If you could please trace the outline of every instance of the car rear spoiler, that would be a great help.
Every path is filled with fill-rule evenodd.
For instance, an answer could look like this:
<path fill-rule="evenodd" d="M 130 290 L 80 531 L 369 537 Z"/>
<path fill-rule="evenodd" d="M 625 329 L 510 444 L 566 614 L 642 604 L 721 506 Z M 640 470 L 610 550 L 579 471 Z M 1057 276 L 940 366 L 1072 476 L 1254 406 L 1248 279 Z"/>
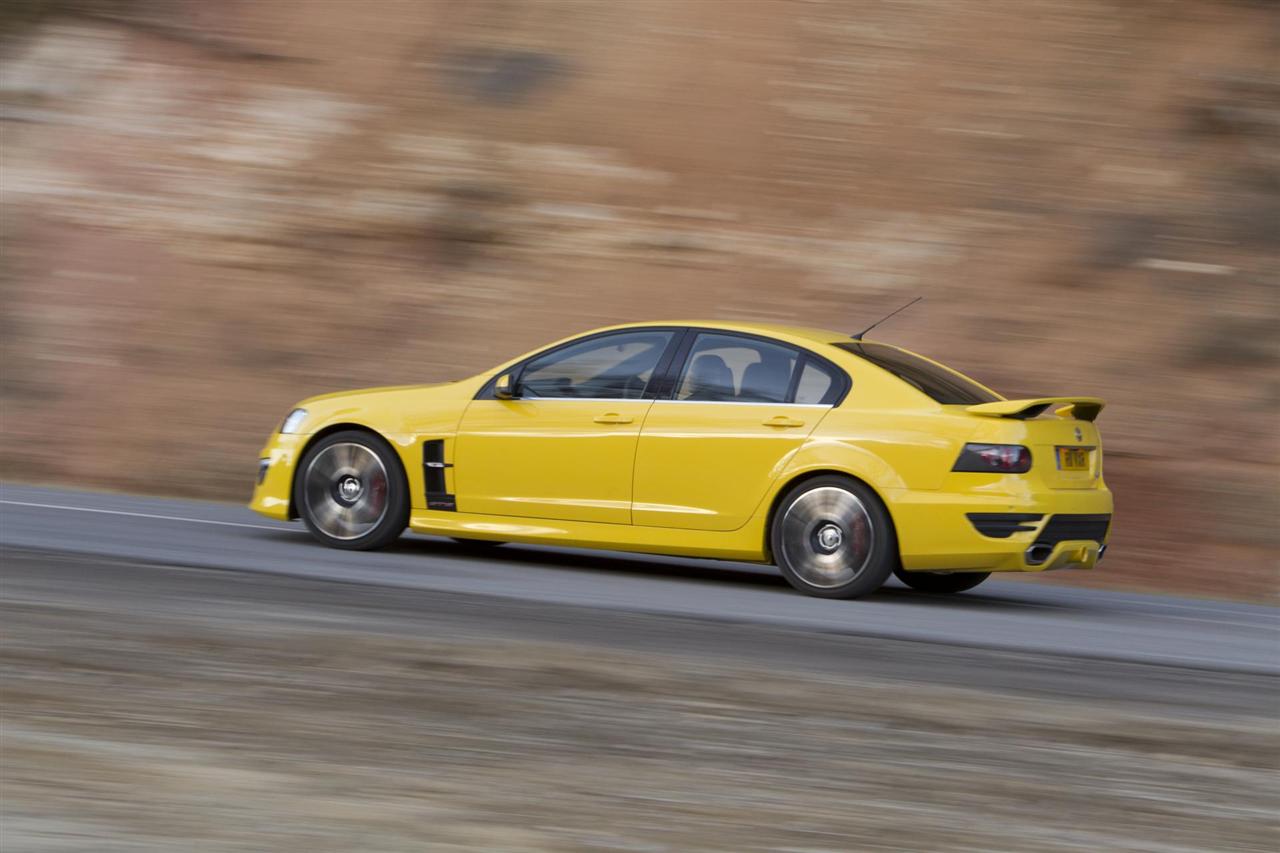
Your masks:
<path fill-rule="evenodd" d="M 994 417 L 1001 417 L 1025 420 L 1037 417 L 1051 407 L 1055 407 L 1054 412 L 1060 417 L 1094 421 L 1106 403 L 1102 399 L 1091 397 L 1046 397 L 1040 398 L 1013 400 L 1005 400 L 966 407 L 966 411 L 976 415 Z"/>

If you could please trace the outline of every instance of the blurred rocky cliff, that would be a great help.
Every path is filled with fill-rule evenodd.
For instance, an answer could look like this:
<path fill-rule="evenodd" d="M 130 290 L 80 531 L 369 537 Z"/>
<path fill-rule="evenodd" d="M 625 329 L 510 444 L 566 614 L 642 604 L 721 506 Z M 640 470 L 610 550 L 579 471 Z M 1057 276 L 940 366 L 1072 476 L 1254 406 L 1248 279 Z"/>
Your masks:
<path fill-rule="evenodd" d="M 1088 392 L 1111 401 L 1102 418 L 1118 512 L 1113 550 L 1095 575 L 1064 580 L 1276 599 L 1280 301 L 1280 10 L 1265 0 L 769 0 L 326 2 L 322 0 L 8 0 L 3 8 L 2 339 L 2 477 L 244 499 L 262 440 L 296 398 L 333 389 L 462 377 L 552 338 L 605 323 L 664 317 L 762 318 L 851 330 L 918 294 L 928 300 L 876 334 L 969 371 L 1008 395 Z"/>

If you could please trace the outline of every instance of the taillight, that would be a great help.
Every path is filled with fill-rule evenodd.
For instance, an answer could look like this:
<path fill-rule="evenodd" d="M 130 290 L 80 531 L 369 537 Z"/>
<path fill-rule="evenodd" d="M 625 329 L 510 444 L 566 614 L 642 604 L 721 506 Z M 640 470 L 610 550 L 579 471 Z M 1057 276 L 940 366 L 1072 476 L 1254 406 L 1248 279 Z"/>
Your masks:
<path fill-rule="evenodd" d="M 970 443 L 965 445 L 952 471 L 959 472 L 1002 473 L 1025 473 L 1030 469 L 1032 460 L 1030 450 L 1026 447 L 1017 445 L 983 444 Z"/>

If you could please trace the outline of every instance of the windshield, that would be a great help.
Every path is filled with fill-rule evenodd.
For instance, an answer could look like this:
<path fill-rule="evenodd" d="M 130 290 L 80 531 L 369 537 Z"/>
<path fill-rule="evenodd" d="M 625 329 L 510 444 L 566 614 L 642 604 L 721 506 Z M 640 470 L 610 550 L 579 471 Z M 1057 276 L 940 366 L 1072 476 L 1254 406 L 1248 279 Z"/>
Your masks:
<path fill-rule="evenodd" d="M 886 345 L 855 342 L 835 342 L 835 346 L 859 356 L 886 370 L 939 403 L 973 405 L 998 401 L 999 397 L 961 374 L 943 368 L 911 353 Z"/>

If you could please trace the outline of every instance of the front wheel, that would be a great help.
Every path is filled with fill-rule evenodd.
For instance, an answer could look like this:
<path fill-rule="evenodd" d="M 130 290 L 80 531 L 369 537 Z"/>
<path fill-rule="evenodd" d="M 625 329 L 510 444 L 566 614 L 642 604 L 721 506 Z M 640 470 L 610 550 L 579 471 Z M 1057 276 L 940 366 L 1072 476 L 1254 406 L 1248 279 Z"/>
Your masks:
<path fill-rule="evenodd" d="M 954 593 L 961 592 L 974 588 L 990 576 L 990 572 L 948 572 L 906 571 L 896 567 L 893 574 L 905 585 L 915 590 L 931 593 Z"/>
<path fill-rule="evenodd" d="M 364 431 L 350 430 L 326 436 L 307 451 L 298 469 L 295 481 L 295 492 L 298 511 L 309 532 L 318 540 L 331 547 L 352 550 L 364 550 L 382 547 L 397 539 L 407 525 L 409 510 L 408 490 L 402 468 L 393 450 L 380 438 Z"/>
<path fill-rule="evenodd" d="M 820 597 L 849 599 L 863 596 L 881 588 L 896 563 L 896 538 L 888 512 L 875 494 L 861 483 L 838 476 L 821 476 L 799 484 L 786 494 L 775 512 L 771 530 L 771 544 L 776 563 L 790 584 L 804 593 Z"/>

